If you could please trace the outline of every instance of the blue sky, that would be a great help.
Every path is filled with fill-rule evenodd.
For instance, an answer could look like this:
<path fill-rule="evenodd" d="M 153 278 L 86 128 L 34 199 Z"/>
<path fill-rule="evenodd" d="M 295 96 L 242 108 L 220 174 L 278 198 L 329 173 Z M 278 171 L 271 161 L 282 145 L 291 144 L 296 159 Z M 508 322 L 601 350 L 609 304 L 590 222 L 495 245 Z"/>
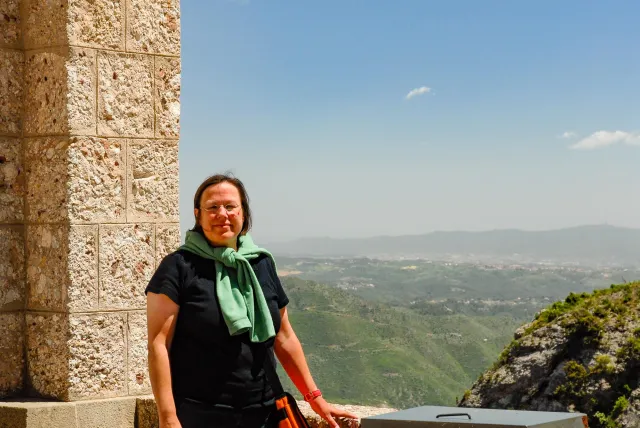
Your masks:
<path fill-rule="evenodd" d="M 255 217 L 254 235 L 262 242 L 306 236 L 350 237 L 425 233 L 436 230 L 482 230 L 500 228 L 543 229 L 602 223 L 640 228 L 640 25 L 640 1 L 437 1 L 417 0 L 387 1 L 321 1 L 213 0 L 204 2 L 182 2 L 182 71 L 180 167 L 181 221 L 183 230 L 192 225 L 192 196 L 200 181 L 210 174 L 230 170 L 247 184 Z"/>

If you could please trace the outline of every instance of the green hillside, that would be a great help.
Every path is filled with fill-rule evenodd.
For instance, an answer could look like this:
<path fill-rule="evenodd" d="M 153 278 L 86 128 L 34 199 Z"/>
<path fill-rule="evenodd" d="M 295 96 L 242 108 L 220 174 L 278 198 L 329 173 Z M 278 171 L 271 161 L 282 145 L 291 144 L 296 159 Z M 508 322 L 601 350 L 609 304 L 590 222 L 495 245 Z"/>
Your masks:
<path fill-rule="evenodd" d="M 303 345 L 314 377 L 328 400 L 338 403 L 355 403 L 363 405 L 380 405 L 404 408 L 420 405 L 454 405 L 455 401 L 478 375 L 488 368 L 511 338 L 513 331 L 524 321 L 510 316 L 469 316 L 457 314 L 442 316 L 422 315 L 418 312 L 368 301 L 342 290 L 293 277 L 285 277 L 282 282 L 290 298 L 289 312 L 292 323 Z M 289 390 L 295 390 L 286 376 L 285 384 Z"/>

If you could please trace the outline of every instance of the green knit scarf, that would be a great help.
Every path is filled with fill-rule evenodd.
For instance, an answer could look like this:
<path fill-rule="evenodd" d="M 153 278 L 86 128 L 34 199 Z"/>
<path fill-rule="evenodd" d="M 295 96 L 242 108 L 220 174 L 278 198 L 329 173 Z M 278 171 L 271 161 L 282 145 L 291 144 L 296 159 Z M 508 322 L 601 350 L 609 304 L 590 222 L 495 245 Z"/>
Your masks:
<path fill-rule="evenodd" d="M 275 331 L 271 315 L 259 282 L 249 261 L 265 254 L 273 260 L 273 256 L 267 250 L 257 247 L 248 234 L 243 235 L 238 238 L 238 250 L 226 247 L 212 247 L 201 232 L 187 231 L 185 243 L 180 248 L 205 258 L 214 260 L 216 272 L 216 292 L 225 322 L 231 335 L 239 335 L 248 331 L 251 342 L 263 342 L 275 336 Z M 227 268 L 235 269 L 238 275 L 229 275 Z"/>

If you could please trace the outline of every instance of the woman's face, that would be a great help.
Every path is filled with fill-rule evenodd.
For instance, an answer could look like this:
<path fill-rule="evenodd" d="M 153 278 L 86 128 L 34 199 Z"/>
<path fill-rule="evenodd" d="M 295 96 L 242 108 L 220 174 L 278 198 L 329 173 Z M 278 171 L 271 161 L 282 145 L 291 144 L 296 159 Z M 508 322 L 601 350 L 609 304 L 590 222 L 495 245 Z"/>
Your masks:
<path fill-rule="evenodd" d="M 200 200 L 200 209 L 194 209 L 194 213 L 207 239 L 215 246 L 224 246 L 237 249 L 237 238 L 241 232 L 244 220 L 240 194 L 237 188 L 232 184 L 227 181 L 207 187 L 203 193 Z"/>

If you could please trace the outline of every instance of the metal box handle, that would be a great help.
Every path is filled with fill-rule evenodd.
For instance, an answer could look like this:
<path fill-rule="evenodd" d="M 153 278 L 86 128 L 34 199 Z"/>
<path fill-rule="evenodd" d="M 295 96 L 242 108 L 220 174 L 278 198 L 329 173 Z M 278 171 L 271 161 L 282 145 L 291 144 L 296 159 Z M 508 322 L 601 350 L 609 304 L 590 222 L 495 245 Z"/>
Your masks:
<path fill-rule="evenodd" d="M 469 414 L 465 413 L 452 413 L 448 414 L 440 414 L 435 417 L 437 418 L 444 417 L 463 416 L 467 416 L 469 420 L 471 420 L 471 416 Z"/>

